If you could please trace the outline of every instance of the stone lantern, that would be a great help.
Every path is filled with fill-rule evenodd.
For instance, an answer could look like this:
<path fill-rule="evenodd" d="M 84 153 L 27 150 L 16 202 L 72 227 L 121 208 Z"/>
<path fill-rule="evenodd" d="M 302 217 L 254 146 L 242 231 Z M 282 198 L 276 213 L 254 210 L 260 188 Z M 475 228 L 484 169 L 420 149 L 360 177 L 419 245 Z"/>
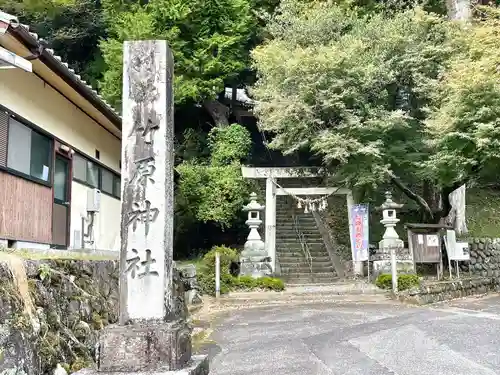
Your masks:
<path fill-rule="evenodd" d="M 404 243 L 399 237 L 395 229 L 396 224 L 400 221 L 397 217 L 396 210 L 402 208 L 403 204 L 395 203 L 392 199 L 392 195 L 389 191 L 385 193 L 386 200 L 379 208 L 382 212 L 382 219 L 380 222 L 385 226 L 385 232 L 382 239 L 379 243 L 379 249 L 376 254 L 374 262 L 373 261 L 374 274 L 385 273 L 390 271 L 392 275 L 392 286 L 393 292 L 397 292 L 397 279 L 398 263 L 400 263 L 398 257 L 402 255 L 402 250 L 404 247 Z"/>
<path fill-rule="evenodd" d="M 399 237 L 395 229 L 396 224 L 401 220 L 397 218 L 396 209 L 399 209 L 403 207 L 403 204 L 399 204 L 395 203 L 392 199 L 392 194 L 389 192 L 385 192 L 386 201 L 380 206 L 382 213 L 383 218 L 380 222 L 385 226 L 385 232 L 382 241 L 379 242 L 379 248 L 397 248 L 405 246 L 403 242 Z"/>
<path fill-rule="evenodd" d="M 257 202 L 257 196 L 254 192 L 250 196 L 250 203 L 243 207 L 243 211 L 248 213 L 248 218 L 245 223 L 250 228 L 250 232 L 244 245 L 244 249 L 241 253 L 240 258 L 241 263 L 240 270 L 240 274 L 255 277 L 255 278 L 264 276 L 271 273 L 271 269 L 269 263 L 269 258 L 266 251 L 264 242 L 262 240 L 258 230 L 262 222 L 261 217 L 261 212 L 266 208 Z"/>

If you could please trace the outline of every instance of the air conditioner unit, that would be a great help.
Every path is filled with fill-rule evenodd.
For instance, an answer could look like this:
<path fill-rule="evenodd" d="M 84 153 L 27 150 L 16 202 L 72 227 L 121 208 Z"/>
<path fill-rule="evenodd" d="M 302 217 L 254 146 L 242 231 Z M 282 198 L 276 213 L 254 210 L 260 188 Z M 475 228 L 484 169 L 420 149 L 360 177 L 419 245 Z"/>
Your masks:
<path fill-rule="evenodd" d="M 93 188 L 95 189 L 88 190 L 87 193 L 87 212 L 99 212 L 100 210 L 101 196 L 101 192 L 99 189 Z"/>

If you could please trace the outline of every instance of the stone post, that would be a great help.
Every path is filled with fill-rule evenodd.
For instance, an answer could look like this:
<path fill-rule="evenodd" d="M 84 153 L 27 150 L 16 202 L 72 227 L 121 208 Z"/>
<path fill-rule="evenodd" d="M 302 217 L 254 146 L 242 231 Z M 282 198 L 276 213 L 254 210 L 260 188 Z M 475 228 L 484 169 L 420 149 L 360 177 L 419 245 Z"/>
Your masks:
<path fill-rule="evenodd" d="M 276 186 L 274 182 L 272 177 L 267 177 L 266 182 L 266 190 L 265 213 L 265 241 L 266 251 L 271 260 L 270 264 L 274 273 L 276 270 L 276 205 L 277 201 L 276 190 Z"/>
<path fill-rule="evenodd" d="M 272 273 L 272 269 L 268 262 L 269 258 L 266 251 L 264 242 L 261 239 L 258 229 L 262 222 L 260 215 L 265 207 L 261 205 L 256 201 L 257 195 L 253 192 L 250 196 L 250 203 L 243 208 L 243 212 L 248 212 L 248 220 L 245 222 L 251 230 L 244 245 L 244 249 L 241 253 L 240 261 L 241 261 L 240 273 L 243 275 L 248 275 L 256 278 L 271 274 Z"/>
<path fill-rule="evenodd" d="M 208 363 L 206 357 L 191 357 L 191 330 L 186 321 L 186 308 L 183 297 L 184 292 L 173 266 L 173 168 L 174 164 L 173 97 L 173 57 L 166 41 L 146 41 L 124 42 L 123 93 L 122 157 L 122 199 L 120 273 L 120 316 L 118 325 L 108 326 L 100 332 L 97 373 L 123 372 L 128 373 L 138 373 L 151 372 L 167 374 L 208 374 Z"/>

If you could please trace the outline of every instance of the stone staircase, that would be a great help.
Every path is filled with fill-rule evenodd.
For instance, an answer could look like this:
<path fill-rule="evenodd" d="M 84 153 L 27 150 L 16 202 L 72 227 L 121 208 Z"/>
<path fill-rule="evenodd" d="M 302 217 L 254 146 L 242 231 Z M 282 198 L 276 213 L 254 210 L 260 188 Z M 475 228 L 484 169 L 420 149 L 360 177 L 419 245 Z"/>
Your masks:
<path fill-rule="evenodd" d="M 312 214 L 304 214 L 303 210 L 293 209 L 289 197 L 280 197 L 277 203 L 276 224 L 276 251 L 281 273 L 281 278 L 288 284 L 327 284 L 336 281 L 337 279 L 332 263 Z"/>

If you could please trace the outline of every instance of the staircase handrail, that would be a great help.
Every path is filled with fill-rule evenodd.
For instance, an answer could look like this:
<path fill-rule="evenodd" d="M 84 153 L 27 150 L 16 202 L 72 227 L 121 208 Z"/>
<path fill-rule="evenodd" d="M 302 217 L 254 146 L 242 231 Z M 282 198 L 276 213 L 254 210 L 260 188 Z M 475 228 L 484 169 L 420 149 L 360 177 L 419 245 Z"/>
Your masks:
<path fill-rule="evenodd" d="M 297 236 L 300 242 L 301 247 L 305 258 L 309 266 L 310 272 L 312 275 L 312 257 L 310 253 L 308 244 L 303 233 L 300 229 L 300 223 L 299 218 L 292 210 L 292 215 L 294 227 Z"/>

